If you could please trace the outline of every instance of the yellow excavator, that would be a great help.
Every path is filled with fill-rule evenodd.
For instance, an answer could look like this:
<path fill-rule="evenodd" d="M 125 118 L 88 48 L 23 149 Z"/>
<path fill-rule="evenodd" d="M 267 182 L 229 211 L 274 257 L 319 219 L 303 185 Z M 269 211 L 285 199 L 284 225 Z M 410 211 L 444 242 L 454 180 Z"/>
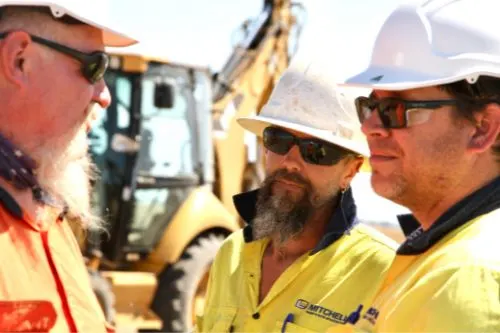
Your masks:
<path fill-rule="evenodd" d="M 243 37 L 221 70 L 215 74 L 204 68 L 172 62 L 139 49 L 110 49 L 110 69 L 105 78 L 114 100 L 98 120 L 89 136 L 92 157 L 100 172 L 100 179 L 94 184 L 93 197 L 95 209 L 108 221 L 107 233 L 90 233 L 81 243 L 95 292 L 108 320 L 120 328 L 153 331 L 184 332 L 192 330 L 195 316 L 202 312 L 209 268 L 217 250 L 226 236 L 241 227 L 232 204 L 232 195 L 256 186 L 262 178 L 257 138 L 246 134 L 234 119 L 256 113 L 267 99 L 277 80 L 290 61 L 300 34 L 305 8 L 288 0 L 266 0 L 259 16 L 242 24 Z"/>

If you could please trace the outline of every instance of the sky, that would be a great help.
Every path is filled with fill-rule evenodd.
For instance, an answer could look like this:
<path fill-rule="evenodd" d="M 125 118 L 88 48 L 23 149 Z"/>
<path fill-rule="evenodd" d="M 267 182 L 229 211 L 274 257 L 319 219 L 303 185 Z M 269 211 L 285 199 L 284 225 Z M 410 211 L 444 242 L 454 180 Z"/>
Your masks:
<path fill-rule="evenodd" d="M 134 32 L 141 40 L 141 47 L 152 49 L 172 60 L 207 66 L 214 70 L 218 70 L 232 51 L 231 37 L 244 20 L 259 15 L 263 5 L 263 0 L 141 0 L 110 0 L 112 17 L 119 24 Z M 338 61 L 339 67 L 354 73 L 354 65 L 361 61 L 367 63 L 377 28 L 382 24 L 385 18 L 400 0 L 301 0 L 308 12 L 308 20 L 303 36 L 306 44 L 312 40 L 317 41 L 320 36 L 327 38 L 329 45 L 339 45 Z"/>
<path fill-rule="evenodd" d="M 229 56 L 238 35 L 234 33 L 244 20 L 257 16 L 262 9 L 263 0 L 119 0 L 111 0 L 110 8 L 112 20 L 135 34 L 141 41 L 141 47 L 172 61 L 208 67 L 213 71 L 219 70 Z M 367 67 L 377 31 L 389 14 L 402 0 L 301 0 L 307 11 L 307 18 L 299 47 L 304 48 L 317 43 L 328 45 L 333 48 L 335 56 L 332 60 L 340 79 L 357 73 Z M 376 195 L 371 188 L 368 174 L 356 176 L 353 185 L 355 197 L 358 203 L 359 218 L 392 223 L 396 223 L 395 215 L 408 211 Z"/>

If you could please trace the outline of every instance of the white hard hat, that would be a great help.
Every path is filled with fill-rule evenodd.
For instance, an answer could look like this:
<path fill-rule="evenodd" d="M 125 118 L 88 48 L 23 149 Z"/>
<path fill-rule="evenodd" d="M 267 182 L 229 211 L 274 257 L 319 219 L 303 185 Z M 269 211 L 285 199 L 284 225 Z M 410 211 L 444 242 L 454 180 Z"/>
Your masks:
<path fill-rule="evenodd" d="M 361 132 L 361 127 L 354 106 L 354 95 L 348 95 L 349 91 L 342 91 L 335 83 L 335 75 L 332 71 L 330 58 L 325 62 L 316 59 L 296 57 L 292 63 L 279 80 L 267 103 L 262 109 L 259 115 L 250 117 L 243 117 L 236 120 L 242 127 L 259 136 L 263 136 L 263 130 L 269 126 L 277 126 L 300 132 L 334 144 L 368 157 L 369 152 L 365 137 Z"/>
<path fill-rule="evenodd" d="M 25 6 L 48 7 L 54 18 L 61 18 L 66 15 L 76 19 L 84 23 L 99 29 L 103 31 L 103 41 L 106 46 L 116 46 L 118 47 L 131 45 L 137 43 L 137 40 L 129 36 L 120 29 L 114 27 L 108 15 L 108 8 L 109 2 L 106 0 L 57 0 L 47 1 L 25 0 L 0 0 L 0 7 L 9 6 Z"/>
<path fill-rule="evenodd" d="M 465 79 L 471 84 L 476 82 L 480 75 L 500 77 L 500 20 L 498 19 L 497 0 L 429 0 L 425 2 L 421 0 L 400 6 L 387 18 L 376 38 L 369 67 L 363 72 L 347 80 L 346 85 L 355 85 L 384 90 L 401 90 L 445 84 Z"/>

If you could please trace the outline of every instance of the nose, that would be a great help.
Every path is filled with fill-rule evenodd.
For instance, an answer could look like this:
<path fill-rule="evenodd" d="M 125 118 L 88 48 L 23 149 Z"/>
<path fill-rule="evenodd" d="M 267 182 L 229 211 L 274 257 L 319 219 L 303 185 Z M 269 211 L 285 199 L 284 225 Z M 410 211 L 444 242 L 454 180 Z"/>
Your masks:
<path fill-rule="evenodd" d="M 300 153 L 299 147 L 295 144 L 286 155 L 284 155 L 282 162 L 282 166 L 288 170 L 286 171 L 293 172 L 299 172 L 302 170 L 304 162 Z"/>
<path fill-rule="evenodd" d="M 110 105 L 111 101 L 111 97 L 110 92 L 104 80 L 105 79 L 102 79 L 94 85 L 94 90 L 93 101 L 97 103 L 102 107 L 100 108 L 106 108 Z"/>
<path fill-rule="evenodd" d="M 383 127 L 383 125 L 378 112 L 377 110 L 374 110 L 367 119 L 364 120 L 361 127 L 362 132 L 368 137 L 374 137 L 372 136 L 383 137 L 387 137 L 389 134 L 389 130 Z"/>

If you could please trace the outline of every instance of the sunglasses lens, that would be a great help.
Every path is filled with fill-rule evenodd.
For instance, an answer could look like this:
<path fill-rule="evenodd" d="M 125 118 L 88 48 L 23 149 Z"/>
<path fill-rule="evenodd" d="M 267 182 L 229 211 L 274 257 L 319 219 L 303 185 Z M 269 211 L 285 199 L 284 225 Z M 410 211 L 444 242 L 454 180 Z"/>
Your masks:
<path fill-rule="evenodd" d="M 109 57 L 106 53 L 102 52 L 94 52 L 89 56 L 89 60 L 84 63 L 82 70 L 84 75 L 90 83 L 95 83 L 101 80 L 104 76 L 109 64 Z"/>
<path fill-rule="evenodd" d="M 300 143 L 300 149 L 302 157 L 304 161 L 311 164 L 322 165 L 333 165 L 339 162 L 346 154 L 344 150 L 333 145 L 319 140 L 311 139 L 303 139 Z"/>
<path fill-rule="evenodd" d="M 389 128 L 401 128 L 406 127 L 406 108 L 404 102 L 396 100 L 390 99 L 383 99 L 378 102 L 379 106 L 378 107 L 380 117 L 384 127 Z"/>
<path fill-rule="evenodd" d="M 359 97 L 355 99 L 355 104 L 358 116 L 360 123 L 362 123 L 369 118 L 374 109 L 373 102 L 372 100 L 366 97 Z"/>
<path fill-rule="evenodd" d="M 281 155 L 285 155 L 290 150 L 294 143 L 294 136 L 288 132 L 272 127 L 267 127 L 263 133 L 263 144 L 265 148 L 274 153 Z"/>

